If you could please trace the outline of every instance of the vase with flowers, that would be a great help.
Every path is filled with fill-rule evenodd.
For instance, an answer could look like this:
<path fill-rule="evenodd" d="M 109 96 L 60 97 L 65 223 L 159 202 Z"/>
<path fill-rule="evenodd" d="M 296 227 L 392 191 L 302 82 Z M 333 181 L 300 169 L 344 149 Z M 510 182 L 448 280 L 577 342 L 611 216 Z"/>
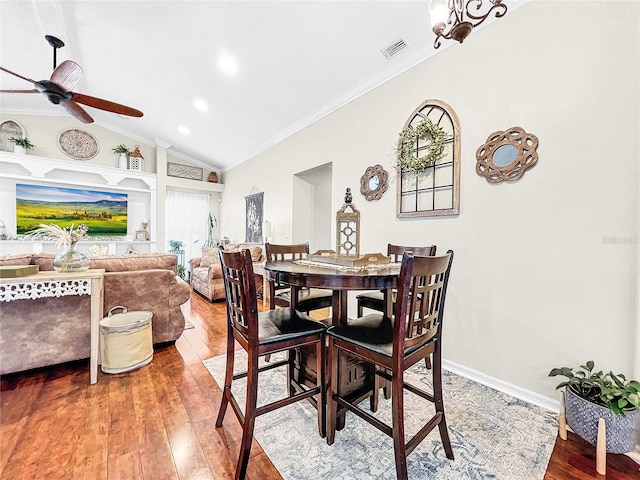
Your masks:
<path fill-rule="evenodd" d="M 59 272 L 78 272 L 88 270 L 91 261 L 89 256 L 77 250 L 76 245 L 79 240 L 87 233 L 88 227 L 82 223 L 74 230 L 74 224 L 64 228 L 54 224 L 40 224 L 37 229 L 30 232 L 29 235 L 35 235 L 54 238 L 56 241 L 56 247 L 64 246 L 64 251 L 57 255 L 54 260 L 53 265 L 54 269 Z"/>

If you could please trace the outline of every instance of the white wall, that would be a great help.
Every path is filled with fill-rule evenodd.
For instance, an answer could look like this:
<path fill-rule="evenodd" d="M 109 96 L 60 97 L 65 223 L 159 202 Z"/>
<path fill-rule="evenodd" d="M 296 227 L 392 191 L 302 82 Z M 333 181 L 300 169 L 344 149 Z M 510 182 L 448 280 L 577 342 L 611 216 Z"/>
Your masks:
<path fill-rule="evenodd" d="M 638 321 L 638 222 L 639 42 L 639 7 L 637 2 L 580 2 L 579 13 L 575 2 L 532 1 L 481 31 L 474 32 L 464 45 L 454 45 L 225 174 L 222 223 L 225 234 L 235 239 L 244 236 L 244 197 L 254 185 L 265 192 L 265 217 L 274 222 L 274 243 L 285 242 L 282 232 L 292 230 L 292 174 L 330 162 L 333 166 L 332 212 L 340 208 L 346 186 L 353 188 L 355 205 L 361 210 L 361 251 L 385 251 L 386 243 L 437 245 L 442 252 L 450 248 L 455 252 L 445 323 L 444 358 L 529 390 L 555 398 L 555 380 L 546 377 L 551 367 L 576 364 L 593 358 L 599 367 L 632 374 L 636 353 L 635 332 Z M 462 122 L 461 215 L 447 218 L 396 219 L 396 194 L 393 148 L 405 120 L 422 101 L 429 98 L 443 100 L 453 107 Z M 539 163 L 518 182 L 491 185 L 475 173 L 475 152 L 490 133 L 517 125 L 539 137 Z M 367 202 L 359 193 L 359 179 L 367 167 L 380 162 L 391 173 L 391 187 L 379 202 Z"/>

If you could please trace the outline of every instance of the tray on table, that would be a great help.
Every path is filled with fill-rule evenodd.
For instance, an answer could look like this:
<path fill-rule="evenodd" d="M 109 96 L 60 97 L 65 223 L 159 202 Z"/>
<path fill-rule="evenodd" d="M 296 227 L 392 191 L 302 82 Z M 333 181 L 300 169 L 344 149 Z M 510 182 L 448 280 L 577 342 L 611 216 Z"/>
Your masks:
<path fill-rule="evenodd" d="M 370 265 L 384 265 L 390 263 L 390 258 L 380 253 L 371 253 L 355 256 L 339 256 L 334 252 L 324 252 L 320 251 L 313 254 L 307 254 L 304 260 L 317 263 L 323 263 L 328 265 L 348 267 L 354 267 Z"/>

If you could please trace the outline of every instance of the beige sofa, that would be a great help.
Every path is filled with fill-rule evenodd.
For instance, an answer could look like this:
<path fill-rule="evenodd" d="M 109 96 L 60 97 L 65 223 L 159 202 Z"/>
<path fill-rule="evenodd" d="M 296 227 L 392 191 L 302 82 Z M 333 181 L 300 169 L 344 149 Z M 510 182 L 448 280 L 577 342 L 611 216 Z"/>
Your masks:
<path fill-rule="evenodd" d="M 90 297 L 86 295 L 28 300 L 19 300 L 3 303 L 0 308 L 0 375 L 90 357 Z M 104 315 L 115 306 L 123 306 L 130 310 L 149 310 L 152 314 L 153 344 L 175 341 L 183 332 L 185 319 L 180 306 L 189 300 L 190 288 L 177 274 L 177 258 L 175 254 L 144 254 L 140 255 L 117 255 L 92 258 L 90 268 L 104 269 Z M 55 254 L 20 254 L 0 256 L 0 265 L 16 265 L 37 264 L 41 272 L 52 270 Z"/>
<path fill-rule="evenodd" d="M 211 302 L 224 299 L 225 295 L 224 283 L 220 266 L 217 247 L 203 247 L 203 256 L 190 259 L 191 274 L 190 279 L 192 289 L 205 297 Z M 258 263 L 263 261 L 262 248 L 256 245 L 240 244 L 226 244 L 224 247 L 225 251 L 238 251 L 242 249 L 247 249 L 250 251 L 253 263 Z M 256 275 L 256 288 L 259 292 L 262 287 L 262 275 Z"/>

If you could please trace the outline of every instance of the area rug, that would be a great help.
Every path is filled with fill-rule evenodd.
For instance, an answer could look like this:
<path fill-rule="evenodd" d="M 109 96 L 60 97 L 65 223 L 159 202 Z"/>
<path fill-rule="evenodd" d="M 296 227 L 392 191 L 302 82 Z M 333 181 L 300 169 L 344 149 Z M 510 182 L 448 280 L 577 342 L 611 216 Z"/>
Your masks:
<path fill-rule="evenodd" d="M 447 371 L 443 370 L 443 386 L 448 427 L 455 458 L 454 462 L 446 458 L 437 428 L 428 435 L 408 457 L 408 473 L 410 479 L 465 480 L 495 479 L 500 480 L 542 480 L 555 442 L 557 423 L 553 413 Z M 331 479 L 336 480 L 373 479 L 396 479 L 392 439 L 348 411 L 345 429 L 336 432 L 335 442 L 331 447 L 318 435 L 315 409 L 306 400 L 257 417 L 254 436 L 285 480 Z M 286 394 L 286 376 L 283 368 L 263 372 L 259 378 L 258 404 L 262 405 Z M 405 419 L 407 435 L 413 435 L 433 412 L 433 406 L 413 394 L 405 392 Z M 407 372 L 408 381 L 424 385 L 431 391 L 431 374 L 421 361 Z M 203 361 L 205 366 L 219 385 L 223 386 L 225 357 L 219 356 Z M 391 402 L 381 395 L 377 417 L 390 423 Z M 234 381 L 232 388 L 240 404 L 244 405 L 246 382 L 242 379 Z M 244 351 L 236 351 L 236 371 L 246 369 L 246 355 Z M 227 414 L 236 419 L 229 409 Z"/>

